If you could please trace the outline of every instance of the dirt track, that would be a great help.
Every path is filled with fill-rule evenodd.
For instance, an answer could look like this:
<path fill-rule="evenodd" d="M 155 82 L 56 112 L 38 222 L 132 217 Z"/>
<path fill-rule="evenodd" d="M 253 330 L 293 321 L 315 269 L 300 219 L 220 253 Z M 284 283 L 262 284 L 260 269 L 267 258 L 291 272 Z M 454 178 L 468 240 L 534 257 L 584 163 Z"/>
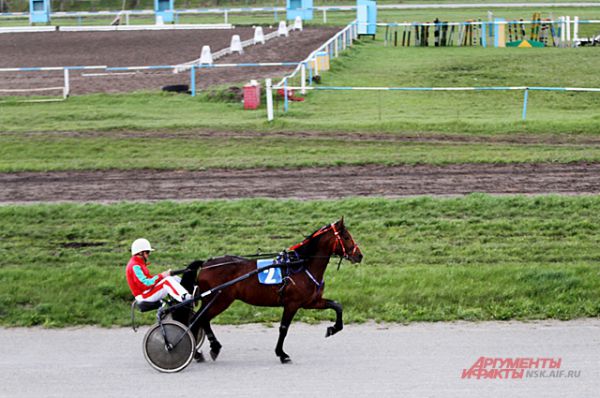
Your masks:
<path fill-rule="evenodd" d="M 496 194 L 538 194 L 549 193 L 572 194 L 600 194 L 600 164 L 577 163 L 573 164 L 467 164 L 443 166 L 418 165 L 389 167 L 372 165 L 329 168 L 271 169 L 184 171 L 163 171 L 151 170 L 30 173 L 18 173 L 0 174 L 0 203 L 45 202 L 69 201 L 102 202 L 133 200 L 181 200 L 258 197 L 315 199 L 324 198 L 338 198 L 350 196 L 371 196 L 398 197 L 420 195 L 461 195 L 477 192 Z"/>
<path fill-rule="evenodd" d="M 254 31 L 251 27 L 226 30 L 83 32 L 21 33 L 3 34 L 0 44 L 0 67 L 96 66 L 101 65 L 117 67 L 163 65 L 174 65 L 199 59 L 203 45 L 209 45 L 213 53 L 229 46 L 232 35 L 240 35 L 241 40 L 252 39 Z M 189 72 L 175 74 L 170 70 L 142 71 L 135 72 L 127 71 L 105 74 L 100 70 L 83 72 L 71 71 L 70 78 L 71 94 L 129 92 L 139 90 L 158 90 L 167 85 L 189 84 L 190 78 Z M 219 59 L 215 63 L 296 62 L 301 61 L 336 33 L 340 28 L 321 27 L 289 32 L 291 36 L 275 38 L 262 45 L 246 47 L 243 55 L 233 54 Z M 293 67 L 233 68 L 205 70 L 199 71 L 196 80 L 198 88 L 230 83 L 244 83 L 251 79 L 282 76 L 293 71 Z M 0 89 L 62 87 L 64 79 L 62 71 L 52 72 L 0 73 Z"/>

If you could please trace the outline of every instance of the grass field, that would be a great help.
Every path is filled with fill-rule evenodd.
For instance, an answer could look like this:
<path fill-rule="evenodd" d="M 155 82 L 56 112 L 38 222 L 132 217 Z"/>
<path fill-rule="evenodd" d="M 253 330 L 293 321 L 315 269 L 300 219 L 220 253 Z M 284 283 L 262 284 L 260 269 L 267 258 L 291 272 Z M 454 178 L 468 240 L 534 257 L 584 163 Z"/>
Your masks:
<path fill-rule="evenodd" d="M 63 103 L 29 104 L 15 103 L 5 99 L 0 105 L 0 131 L 10 132 L 39 131 L 137 130 L 185 129 L 196 128 L 218 130 L 300 131 L 304 130 L 327 131 L 368 131 L 389 132 L 404 131 L 484 134 L 509 133 L 573 133 L 596 134 L 600 131 L 600 117 L 595 111 L 600 105 L 600 93 L 531 92 L 529 99 L 527 121 L 522 121 L 523 92 L 310 92 L 305 103 L 291 105 L 289 113 L 283 115 L 280 101 L 275 122 L 268 125 L 264 109 L 255 112 L 243 111 L 240 104 L 213 102 L 202 96 L 195 98 L 157 93 L 75 96 Z M 600 87 L 600 77 L 594 72 L 597 62 L 597 48 L 562 49 L 410 48 L 383 47 L 382 41 L 366 39 L 333 62 L 332 70 L 324 74 L 322 86 L 402 86 L 406 87 L 475 86 L 541 86 Z"/>
<path fill-rule="evenodd" d="M 347 320 L 356 322 L 371 319 L 394 322 L 455 320 L 573 318 L 600 315 L 600 283 L 598 263 L 600 256 L 600 197 L 498 197 L 472 195 L 465 198 L 449 199 L 420 198 L 399 200 L 369 199 L 350 199 L 338 201 L 285 201 L 263 200 L 216 201 L 183 204 L 45 205 L 0 208 L 0 323 L 5 326 L 26 325 L 59 326 L 77 324 L 123 325 L 127 323 L 130 297 L 124 278 L 124 266 L 129 257 L 128 248 L 132 237 L 146 235 L 156 247 L 152 268 L 156 273 L 166 267 L 179 268 L 191 260 L 225 253 L 248 254 L 260 247 L 265 251 L 277 251 L 296 243 L 317 228 L 344 215 L 349 229 L 362 248 L 365 258 L 361 265 L 343 265 L 340 271 L 331 266 L 327 274 L 326 296 L 340 300 L 345 306 Z M 267 322 L 279 320 L 280 310 L 260 308 L 237 304 L 220 318 L 220 322 Z M 299 317 L 306 321 L 331 319 L 332 314 L 305 310 Z"/>

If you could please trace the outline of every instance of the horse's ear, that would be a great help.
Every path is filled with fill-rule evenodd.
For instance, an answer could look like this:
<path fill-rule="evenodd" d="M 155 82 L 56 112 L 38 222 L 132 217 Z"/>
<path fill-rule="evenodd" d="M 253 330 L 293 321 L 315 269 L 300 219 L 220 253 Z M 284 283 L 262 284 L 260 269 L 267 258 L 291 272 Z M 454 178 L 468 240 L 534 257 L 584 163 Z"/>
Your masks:
<path fill-rule="evenodd" d="M 344 226 L 344 217 L 342 216 L 338 222 L 338 224 L 340 227 L 341 228 L 345 227 Z"/>

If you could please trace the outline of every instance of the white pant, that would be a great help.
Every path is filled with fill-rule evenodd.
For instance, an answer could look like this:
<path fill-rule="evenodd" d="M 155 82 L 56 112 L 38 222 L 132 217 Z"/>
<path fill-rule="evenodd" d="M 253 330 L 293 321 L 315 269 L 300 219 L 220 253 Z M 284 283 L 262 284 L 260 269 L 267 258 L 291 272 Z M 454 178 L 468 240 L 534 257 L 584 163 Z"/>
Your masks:
<path fill-rule="evenodd" d="M 181 278 L 178 277 L 168 276 L 141 294 L 135 297 L 137 302 L 155 302 L 161 300 L 168 295 L 180 302 L 184 300 L 183 296 L 190 293 L 180 285 Z"/>

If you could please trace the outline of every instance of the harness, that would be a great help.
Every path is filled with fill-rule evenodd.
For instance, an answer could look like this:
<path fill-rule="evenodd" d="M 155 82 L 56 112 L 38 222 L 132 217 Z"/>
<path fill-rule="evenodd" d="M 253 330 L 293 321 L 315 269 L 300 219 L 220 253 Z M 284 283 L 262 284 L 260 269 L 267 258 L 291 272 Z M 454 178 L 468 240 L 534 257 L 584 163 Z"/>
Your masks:
<path fill-rule="evenodd" d="M 324 278 L 320 281 L 314 276 L 306 266 L 307 259 L 319 258 L 321 256 L 310 256 L 306 258 L 301 258 L 296 250 L 308 243 L 313 239 L 331 230 L 334 232 L 334 238 L 333 245 L 331 249 L 332 253 L 335 253 L 339 244 L 342 253 L 337 268 L 339 269 L 343 259 L 348 259 L 359 250 L 358 244 L 353 241 L 353 247 L 350 251 L 346 249 L 340 231 L 334 222 L 323 227 L 304 239 L 303 241 L 288 248 L 288 249 L 278 253 L 262 253 L 260 248 L 256 253 L 242 256 L 234 256 L 233 261 L 215 264 L 201 267 L 204 269 L 214 268 L 236 263 L 242 261 L 246 258 L 267 258 L 271 256 L 276 256 L 273 264 L 279 266 L 282 270 L 282 283 L 279 289 L 280 300 L 283 304 L 283 296 L 285 288 L 291 283 L 295 284 L 292 277 L 300 273 L 304 273 L 308 278 L 317 288 L 318 293 L 324 288 Z M 323 258 L 330 258 L 330 256 L 323 256 Z"/>
<path fill-rule="evenodd" d="M 320 283 L 306 266 L 306 259 L 301 259 L 296 251 L 283 251 L 278 254 L 273 264 L 279 265 L 283 272 L 282 284 L 278 291 L 280 304 L 283 305 L 285 288 L 290 284 L 296 284 L 292 277 L 300 273 L 305 273 L 308 277 L 315 285 L 318 293 L 324 288 L 324 279 Z"/>

